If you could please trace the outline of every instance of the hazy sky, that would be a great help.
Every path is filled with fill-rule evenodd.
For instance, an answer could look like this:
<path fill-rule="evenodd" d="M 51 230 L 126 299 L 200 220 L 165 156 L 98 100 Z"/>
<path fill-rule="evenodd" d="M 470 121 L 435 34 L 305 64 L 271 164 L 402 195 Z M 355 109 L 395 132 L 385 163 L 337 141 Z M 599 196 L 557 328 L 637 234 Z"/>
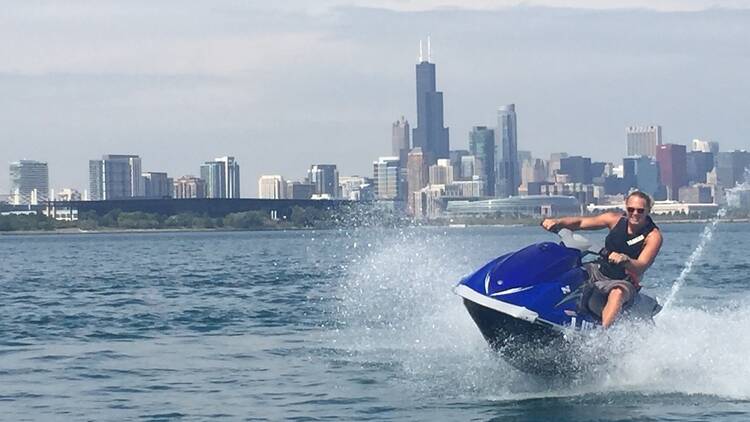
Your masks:
<path fill-rule="evenodd" d="M 88 161 L 107 153 L 140 154 L 144 171 L 167 171 L 172 177 L 199 173 L 200 162 L 224 155 L 235 155 L 241 166 L 243 196 L 255 196 L 260 174 L 277 174 L 300 180 L 311 163 L 338 163 L 341 175 L 371 175 L 373 159 L 390 153 L 391 123 L 403 115 L 416 124 L 414 71 L 419 39 L 431 35 L 439 89 L 443 91 L 452 149 L 465 148 L 471 125 L 495 125 L 495 110 L 500 104 L 517 103 L 520 148 L 542 157 L 559 150 L 614 161 L 624 155 L 624 127 L 633 124 L 662 124 L 666 142 L 686 143 L 695 137 L 718 141 L 723 149 L 750 148 L 750 2 L 694 0 L 573 1 L 405 0 L 240 1 L 236 0 L 0 1 L 0 164 L 0 193 L 9 191 L 7 163 L 24 158 L 49 161 L 51 187 L 88 188 Z"/>

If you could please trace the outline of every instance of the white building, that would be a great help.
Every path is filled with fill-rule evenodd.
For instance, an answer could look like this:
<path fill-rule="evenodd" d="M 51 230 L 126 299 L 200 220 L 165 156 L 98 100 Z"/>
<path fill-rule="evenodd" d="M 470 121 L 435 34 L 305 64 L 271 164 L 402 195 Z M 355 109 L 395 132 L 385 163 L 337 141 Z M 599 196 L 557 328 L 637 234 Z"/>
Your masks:
<path fill-rule="evenodd" d="M 342 199 L 355 201 L 364 200 L 370 200 L 374 199 L 374 192 L 373 179 L 361 176 L 343 176 L 339 178 L 339 185 Z"/>
<path fill-rule="evenodd" d="M 67 201 L 65 202 L 74 201 L 79 201 L 83 198 L 80 192 L 74 189 L 70 188 L 64 188 L 57 193 L 56 198 L 57 201 Z"/>
<path fill-rule="evenodd" d="M 643 156 L 656 157 L 657 146 L 662 144 L 662 128 L 658 125 L 650 126 L 631 126 L 626 128 L 627 148 L 626 156 Z"/>
<path fill-rule="evenodd" d="M 691 143 L 691 151 L 698 152 L 709 152 L 715 154 L 719 152 L 719 143 L 717 142 L 706 141 L 698 139 L 693 139 Z"/>
<path fill-rule="evenodd" d="M 258 186 L 259 198 L 264 199 L 285 199 L 286 195 L 287 185 L 285 179 L 279 175 L 262 175 L 259 179 Z"/>

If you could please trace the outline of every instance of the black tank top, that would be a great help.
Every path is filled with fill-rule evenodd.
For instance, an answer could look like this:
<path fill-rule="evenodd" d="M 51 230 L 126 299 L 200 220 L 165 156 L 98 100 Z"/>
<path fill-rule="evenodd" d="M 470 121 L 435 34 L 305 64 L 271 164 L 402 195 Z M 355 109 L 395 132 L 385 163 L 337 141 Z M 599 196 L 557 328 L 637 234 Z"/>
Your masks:
<path fill-rule="evenodd" d="M 650 216 L 647 216 L 646 224 L 639 230 L 631 235 L 627 233 L 627 218 L 623 216 L 607 236 L 605 240 L 605 249 L 609 252 L 614 252 L 623 253 L 633 259 L 637 259 L 642 251 L 646 236 L 653 230 L 658 228 L 653 221 Z M 628 276 L 622 266 L 611 264 L 605 261 L 600 266 L 600 271 L 606 276 L 612 279 L 624 279 Z"/>

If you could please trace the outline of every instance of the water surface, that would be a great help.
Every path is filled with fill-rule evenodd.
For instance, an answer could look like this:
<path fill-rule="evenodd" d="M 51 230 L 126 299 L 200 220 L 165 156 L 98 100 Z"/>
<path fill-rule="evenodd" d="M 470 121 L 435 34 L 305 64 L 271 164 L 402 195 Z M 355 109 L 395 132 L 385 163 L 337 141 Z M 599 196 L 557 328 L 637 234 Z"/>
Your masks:
<path fill-rule="evenodd" d="M 750 224 L 721 224 L 672 304 L 652 328 L 624 325 L 611 331 L 592 355 L 592 373 L 565 379 L 538 379 L 516 371 L 491 352 L 451 288 L 459 278 L 495 256 L 536 241 L 553 239 L 553 235 L 528 227 L 379 229 L 293 232 L 168 233 L 0 236 L 0 419 L 7 420 L 500 420 L 603 420 L 742 421 L 750 419 L 750 351 L 748 291 Z M 644 282 L 648 292 L 665 299 L 700 238 L 703 224 L 664 225 L 665 246 Z M 611 355 L 606 364 L 596 364 L 601 353 Z M 604 232 L 591 236 L 600 241 Z"/>

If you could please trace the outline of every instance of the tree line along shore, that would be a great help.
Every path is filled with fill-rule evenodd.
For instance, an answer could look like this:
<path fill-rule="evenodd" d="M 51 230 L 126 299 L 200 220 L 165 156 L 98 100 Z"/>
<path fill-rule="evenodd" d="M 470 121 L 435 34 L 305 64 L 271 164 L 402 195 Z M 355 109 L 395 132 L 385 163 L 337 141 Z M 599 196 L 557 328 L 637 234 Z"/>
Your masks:
<path fill-rule="evenodd" d="M 80 214 L 77 221 L 58 221 L 43 215 L 0 215 L 0 232 L 24 232 L 83 231 L 87 232 L 104 231 L 154 230 L 259 230 L 292 229 L 323 229 L 341 227 L 402 226 L 415 224 L 437 226 L 461 225 L 470 226 L 505 225 L 539 225 L 540 217 L 516 215 L 499 215 L 480 217 L 447 218 L 437 220 L 414 222 L 391 210 L 360 207 L 352 209 L 325 210 L 295 206 L 287 218 L 273 219 L 268 213 L 260 211 L 250 211 L 229 214 L 223 217 L 215 217 L 191 213 L 183 213 L 169 216 L 154 213 L 113 211 L 100 216 L 92 212 Z M 690 222 L 702 222 L 710 220 L 714 215 L 674 213 L 674 214 L 653 216 L 656 223 Z M 722 220 L 742 222 L 750 221 L 750 210 L 730 210 Z"/>

